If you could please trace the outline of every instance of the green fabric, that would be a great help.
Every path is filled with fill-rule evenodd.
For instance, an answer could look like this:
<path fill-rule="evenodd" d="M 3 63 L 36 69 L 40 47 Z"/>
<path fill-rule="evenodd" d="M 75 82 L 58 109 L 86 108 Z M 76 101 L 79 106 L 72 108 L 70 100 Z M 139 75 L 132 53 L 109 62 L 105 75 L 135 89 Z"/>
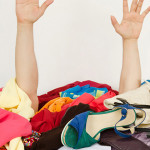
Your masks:
<path fill-rule="evenodd" d="M 76 149 L 87 147 L 88 147 L 98 142 L 100 140 L 96 140 L 89 135 L 86 131 L 85 129 L 84 129 L 80 139 L 79 138 L 79 142 L 78 139 L 78 133 L 74 127 L 70 126 L 69 125 L 65 135 L 65 142 L 68 146 L 73 148 Z M 76 142 L 78 141 L 78 143 Z"/>

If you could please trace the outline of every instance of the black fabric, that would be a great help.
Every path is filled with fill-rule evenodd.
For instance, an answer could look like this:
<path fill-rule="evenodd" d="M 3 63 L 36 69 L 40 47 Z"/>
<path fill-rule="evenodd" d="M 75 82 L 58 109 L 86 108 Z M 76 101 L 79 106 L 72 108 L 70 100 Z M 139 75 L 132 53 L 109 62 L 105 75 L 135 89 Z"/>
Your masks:
<path fill-rule="evenodd" d="M 150 132 L 150 128 L 135 128 L 135 131 L 140 132 Z"/>
<path fill-rule="evenodd" d="M 69 107 L 65 114 L 61 122 L 60 126 L 52 130 L 43 133 L 38 142 L 34 142 L 31 148 L 31 150 L 57 150 L 62 146 L 63 146 L 61 142 L 61 134 L 64 127 L 68 122 L 69 121 L 77 115 L 83 112 L 91 110 L 89 106 L 90 105 L 81 104 L 81 103 L 77 106 Z M 102 132 L 101 135 L 101 139 L 99 143 L 100 144 L 110 146 L 112 147 L 112 150 L 135 150 L 133 149 L 140 150 L 150 150 L 150 148 L 145 144 L 139 140 L 133 137 L 129 138 L 123 138 L 116 134 L 112 128 L 111 130 L 107 130 Z M 28 150 L 30 149 L 25 149 Z"/>
<path fill-rule="evenodd" d="M 123 138 L 116 134 L 114 130 L 112 129 L 108 129 L 110 130 L 103 131 L 101 134 L 101 139 L 99 143 L 99 144 L 104 145 L 111 146 L 113 150 L 115 149 L 116 150 L 135 150 L 133 149 L 138 150 L 150 150 L 150 149 L 146 144 L 139 140 L 133 137 L 127 138 Z"/>
<path fill-rule="evenodd" d="M 80 103 L 79 105 L 68 108 L 68 109 L 65 114 L 61 122 L 60 126 L 44 133 L 43 132 L 38 142 L 34 142 L 31 148 L 31 150 L 57 150 L 61 147 L 63 146 L 61 142 L 61 134 L 63 129 L 68 122 L 77 115 L 83 112 L 85 112 L 91 110 L 89 106 L 90 105 Z"/>
<path fill-rule="evenodd" d="M 117 101 L 118 99 L 121 103 L 116 102 L 115 101 L 114 106 L 125 105 L 123 104 L 128 104 L 134 107 L 142 109 L 150 109 L 150 105 L 146 105 L 132 104 L 128 103 L 126 99 L 121 98 L 117 98 Z"/>

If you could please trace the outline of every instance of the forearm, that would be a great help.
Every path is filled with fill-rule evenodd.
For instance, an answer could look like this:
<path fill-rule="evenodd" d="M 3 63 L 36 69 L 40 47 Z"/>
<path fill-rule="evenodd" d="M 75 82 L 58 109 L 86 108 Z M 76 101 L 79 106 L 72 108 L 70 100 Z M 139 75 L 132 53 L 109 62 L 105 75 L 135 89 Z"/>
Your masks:
<path fill-rule="evenodd" d="M 123 40 L 123 62 L 122 69 L 121 73 L 120 82 L 119 92 L 120 94 L 128 91 L 131 90 L 135 89 L 139 87 L 141 82 L 141 68 L 139 55 L 138 46 L 138 41 L 135 39 L 125 39 L 127 40 Z"/>
<path fill-rule="evenodd" d="M 22 88 L 28 95 L 32 95 L 36 93 L 37 93 L 38 81 L 38 73 L 37 64 L 34 51 L 33 31 L 33 24 L 22 24 L 18 23 L 17 27 L 17 31 L 16 48 L 15 58 L 16 72 L 16 79 L 18 86 Z"/>

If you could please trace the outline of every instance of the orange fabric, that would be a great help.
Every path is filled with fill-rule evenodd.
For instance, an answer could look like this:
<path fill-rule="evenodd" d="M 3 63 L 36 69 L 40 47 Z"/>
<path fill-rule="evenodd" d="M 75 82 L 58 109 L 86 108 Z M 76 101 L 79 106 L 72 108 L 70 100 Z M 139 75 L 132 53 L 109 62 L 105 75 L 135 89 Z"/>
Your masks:
<path fill-rule="evenodd" d="M 39 112 L 36 112 L 39 113 L 41 111 L 45 109 L 47 109 L 51 112 L 60 112 L 61 111 L 61 107 L 74 101 L 70 98 L 68 97 L 59 97 L 57 98 L 56 98 L 52 100 L 51 100 L 42 107 L 39 111 Z"/>
<path fill-rule="evenodd" d="M 48 108 L 50 112 L 60 112 L 61 111 L 61 107 L 72 102 L 73 100 L 71 98 L 67 97 L 62 97 L 64 98 L 61 98 L 57 100 L 52 104 L 48 107 L 50 108 Z"/>
<path fill-rule="evenodd" d="M 6 146 L 2 146 L 1 148 L 0 146 L 0 150 L 8 150 L 4 147 Z"/>

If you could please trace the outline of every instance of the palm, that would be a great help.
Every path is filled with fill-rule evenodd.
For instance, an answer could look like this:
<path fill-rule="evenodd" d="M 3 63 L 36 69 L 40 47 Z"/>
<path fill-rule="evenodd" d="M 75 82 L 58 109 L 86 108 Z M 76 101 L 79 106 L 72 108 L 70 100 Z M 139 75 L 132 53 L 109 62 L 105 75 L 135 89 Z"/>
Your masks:
<path fill-rule="evenodd" d="M 130 38 L 128 37 L 133 38 L 138 38 L 140 34 L 142 27 L 144 18 L 143 20 L 143 17 L 140 17 L 142 16 L 136 13 L 131 13 L 127 15 L 122 21 L 118 29 L 118 33 L 122 36 L 126 37 L 124 38 Z"/>
<path fill-rule="evenodd" d="M 115 18 L 115 17 L 110 18 L 112 19 L 112 23 L 117 33 L 118 33 L 125 39 L 137 39 L 139 36 L 141 32 L 143 23 L 145 17 L 148 13 L 150 9 L 150 8 L 146 9 L 141 15 L 140 13 L 143 2 L 143 0 L 139 0 L 139 4 L 135 3 L 136 0 L 133 0 L 131 7 L 131 11 L 129 13 L 129 10 L 127 0 L 122 1 L 124 2 L 123 13 L 123 19 L 120 25 Z"/>
<path fill-rule="evenodd" d="M 39 19 L 43 14 L 47 6 L 43 5 L 44 6 L 43 10 L 40 6 L 39 8 L 39 0 L 16 0 L 16 12 L 18 20 L 18 21 L 23 22 L 29 22 L 33 23 Z M 47 0 L 49 3 L 50 4 L 54 1 L 52 0 Z M 46 4 L 45 2 L 44 4 Z"/>

